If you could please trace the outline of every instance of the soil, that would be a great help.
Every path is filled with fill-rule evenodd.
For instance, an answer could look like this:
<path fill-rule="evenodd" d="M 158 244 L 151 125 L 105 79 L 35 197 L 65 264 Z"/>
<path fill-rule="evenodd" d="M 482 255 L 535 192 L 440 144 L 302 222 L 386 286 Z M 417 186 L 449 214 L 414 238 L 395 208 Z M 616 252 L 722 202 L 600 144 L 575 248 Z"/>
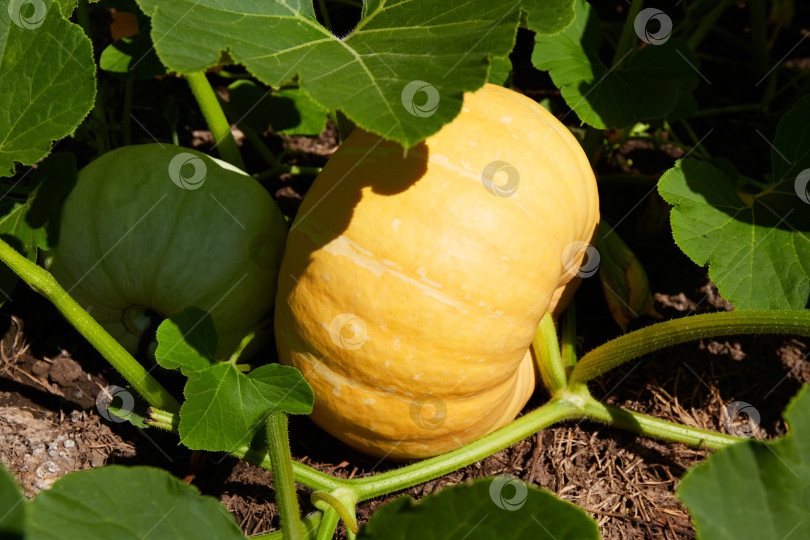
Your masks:
<path fill-rule="evenodd" d="M 247 536 L 266 532 L 278 527 L 271 472 L 226 456 L 189 451 L 178 444 L 176 435 L 101 418 L 94 404 L 110 384 L 124 385 L 119 376 L 42 298 L 21 285 L 0 311 L 0 329 L 5 330 L 0 357 L 0 461 L 16 475 L 29 498 L 66 473 L 111 463 L 162 467 L 220 500 L 232 513 Z M 683 539 L 696 538 L 687 512 L 674 495 L 684 471 L 705 459 L 708 451 L 658 442 L 586 421 L 564 423 L 547 429 L 480 462 L 404 492 L 418 499 L 448 486 L 489 475 L 511 474 L 583 507 L 597 520 L 604 539 L 654 538 Z M 780 414 L 801 386 L 810 381 L 810 339 L 798 337 L 755 336 L 712 339 L 673 347 L 629 363 L 591 383 L 593 394 L 605 402 L 691 426 L 737 433 L 747 421 L 754 437 L 773 438 L 787 431 Z M 647 270 L 657 310 L 666 319 L 734 308 L 717 293 L 704 268 L 698 268 L 674 246 L 668 224 L 668 206 L 651 190 L 659 175 L 684 154 L 677 146 L 631 141 L 605 150 L 596 170 L 600 176 L 633 180 L 603 186 L 602 215 L 612 222 Z M 140 81 L 136 87 L 134 109 L 140 123 L 153 127 L 152 134 L 136 133 L 134 143 L 171 138 L 162 116 L 167 95 L 178 101 L 182 144 L 207 149 L 211 139 L 183 81 Z M 295 459 L 338 477 L 351 478 L 395 468 L 400 464 L 369 458 L 336 441 L 304 417 L 291 418 L 292 448 Z M 730 118 L 707 117 L 693 125 L 698 134 L 718 130 L 703 143 L 712 155 L 732 157 L 739 168 L 754 176 L 767 168 L 755 157 L 770 153 L 752 133 L 756 126 L 771 136 L 777 117 L 753 113 Z M 577 324 L 580 354 L 623 333 L 610 316 L 598 278 L 585 280 L 577 295 Z M 318 139 L 265 135 L 272 150 L 287 150 L 287 164 L 322 166 L 337 144 L 337 133 L 332 123 Z M 532 69 L 526 53 L 532 37 L 521 31 L 514 60 L 514 87 L 537 99 L 550 97 L 562 108 L 558 92 L 545 75 Z M 285 214 L 293 216 L 312 178 L 282 176 L 265 182 Z M 706 60 L 707 77 L 736 89 L 733 81 L 752 77 L 738 65 L 720 66 Z M 783 33 L 771 56 L 779 58 L 803 35 L 797 30 Z M 760 418 L 734 418 L 728 406 L 738 400 L 754 406 Z M 360 504 L 357 510 L 361 524 L 380 506 L 401 493 Z M 183 380 L 157 368 L 156 374 L 178 396 Z M 606 21 L 623 19 L 617 2 L 599 12 Z M 250 170 L 262 170 L 260 158 L 246 146 L 245 157 Z M 747 16 L 742 8 L 730 7 L 728 27 Z M 81 158 L 94 152 L 80 143 L 64 144 Z M 706 107 L 715 106 L 705 86 L 698 89 L 698 98 Z M 646 317 L 632 321 L 629 331 L 657 322 Z M 526 410 L 539 406 L 546 398 L 539 389 Z M 660 131 L 660 136 L 688 140 L 686 134 Z M 312 511 L 303 485 L 300 492 L 303 509 Z M 810 62 L 794 55 L 788 60 L 798 67 Z M 92 11 L 94 25 L 103 27 L 99 12 Z M 748 102 L 748 97 L 731 92 L 737 102 Z"/>

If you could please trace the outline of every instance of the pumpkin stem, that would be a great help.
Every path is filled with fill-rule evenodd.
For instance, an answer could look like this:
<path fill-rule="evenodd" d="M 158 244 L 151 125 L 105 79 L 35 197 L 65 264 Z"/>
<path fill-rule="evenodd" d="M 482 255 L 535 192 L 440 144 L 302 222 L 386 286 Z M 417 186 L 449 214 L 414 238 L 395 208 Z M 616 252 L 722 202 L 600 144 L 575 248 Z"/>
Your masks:
<path fill-rule="evenodd" d="M 157 326 L 166 316 L 159 311 L 147 305 L 141 304 L 133 304 L 124 309 L 122 316 L 122 321 L 129 332 L 140 338 L 144 337 L 145 334 L 148 335 L 150 329 Z"/>

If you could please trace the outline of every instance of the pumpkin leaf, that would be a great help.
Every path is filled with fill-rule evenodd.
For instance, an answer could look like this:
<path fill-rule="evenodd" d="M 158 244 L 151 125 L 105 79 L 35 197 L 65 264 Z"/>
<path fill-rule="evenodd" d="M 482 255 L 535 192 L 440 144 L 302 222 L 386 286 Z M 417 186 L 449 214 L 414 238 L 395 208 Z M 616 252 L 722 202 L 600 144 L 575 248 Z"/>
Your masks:
<path fill-rule="evenodd" d="M 538 34 L 547 35 L 555 34 L 562 31 L 574 21 L 575 17 L 575 0 L 522 0 L 522 6 L 526 14 L 525 19 L 525 26 Z"/>
<path fill-rule="evenodd" d="M 711 454 L 706 461 L 694 467 L 683 477 L 676 495 L 689 508 L 699 538 L 732 538 L 741 540 L 767 538 L 810 538 L 810 438 L 810 387 L 805 386 L 792 401 L 783 415 L 789 427 L 789 433 L 774 441 L 751 440 L 724 448 Z"/>
<path fill-rule="evenodd" d="M 769 186 L 760 193 L 754 194 L 738 191 L 735 181 L 724 171 L 710 164 L 690 158 L 679 162 L 661 177 L 657 190 L 665 200 L 674 206 L 670 215 L 673 237 L 683 252 L 699 265 L 709 264 L 709 276 L 716 283 L 721 294 L 739 309 L 804 309 L 810 296 L 810 159 L 810 98 L 805 97 L 780 120 L 773 146 L 773 175 Z"/>
<path fill-rule="evenodd" d="M 0 538 L 23 538 L 25 530 L 26 518 L 25 512 L 24 499 L 19 487 L 14 477 L 0 463 Z"/>
<path fill-rule="evenodd" d="M 611 68 L 600 59 L 601 23 L 595 10 L 584 0 L 575 0 L 575 21 L 563 31 L 553 35 L 537 34 L 531 61 L 537 69 L 548 71 L 555 85 L 560 88 L 563 98 L 583 122 L 601 129 L 630 126 L 639 121 L 665 117 L 673 110 L 683 94 L 691 92 L 698 83 L 699 61 L 683 40 L 672 38 L 661 44 L 648 45 L 640 50 L 631 50 Z"/>
<path fill-rule="evenodd" d="M 221 363 L 204 370 L 187 372 L 188 380 L 184 390 L 185 401 L 181 407 L 179 431 L 181 442 L 193 450 L 232 451 L 241 445 L 248 444 L 270 414 L 277 412 L 292 414 L 311 414 L 314 399 L 312 390 L 299 371 L 292 367 L 270 364 L 255 369 L 246 375 L 229 363 Z"/>
<path fill-rule="evenodd" d="M 402 496 L 379 508 L 361 530 L 357 539 L 368 540 L 390 540 L 418 538 L 428 540 L 449 538 L 512 540 L 522 539 L 543 540 L 576 540 L 599 539 L 598 525 L 583 509 L 559 499 L 551 492 L 532 487 L 514 477 L 505 475 L 445 488 L 437 494 L 425 497 L 418 502 L 407 496 Z"/>
<path fill-rule="evenodd" d="M 28 506 L 27 540 L 109 538 L 132 540 L 144 538 L 156 539 L 163 538 L 183 539 L 206 538 L 239 539 L 244 538 L 232 515 L 213 497 L 201 495 L 196 487 L 187 484 L 160 469 L 149 467 L 127 467 L 112 465 L 70 473 L 56 481 L 50 489 L 41 491 Z"/>
<path fill-rule="evenodd" d="M 213 361 L 218 341 L 213 320 L 206 311 L 191 307 L 161 323 L 156 334 L 158 345 L 155 354 L 158 363 L 166 369 L 179 369 L 188 379 L 184 389 L 185 400 L 180 409 L 179 436 L 184 445 L 194 450 L 231 451 L 250 441 L 269 415 L 275 412 L 284 412 L 290 414 L 311 414 L 314 399 L 312 389 L 298 370 L 292 367 L 270 364 L 258 367 L 245 374 L 234 363 Z"/>
<path fill-rule="evenodd" d="M 291 88 L 274 91 L 264 88 L 249 80 L 241 80 L 233 83 L 228 87 L 230 99 L 228 103 L 229 113 L 239 125 L 246 125 L 258 133 L 263 133 L 272 127 L 274 132 L 290 135 L 319 135 L 326 127 L 326 112 L 304 92 L 297 88 Z"/>
<path fill-rule="evenodd" d="M 236 0 L 176 0 L 168 3 L 160 0 L 138 0 L 140 6 L 152 19 L 152 38 L 161 61 L 172 70 L 185 75 L 217 65 L 226 50 L 229 58 L 243 66 L 260 81 L 275 88 L 297 77 L 301 88 L 326 110 L 340 109 L 359 126 L 409 147 L 439 130 L 461 111 L 463 92 L 477 89 L 487 80 L 490 56 L 507 56 L 514 44 L 522 0 L 513 0 L 505 4 L 483 0 L 458 0 L 450 9 L 431 0 L 386 3 L 381 0 L 365 0 L 359 24 L 341 40 L 318 23 L 312 1 L 247 3 Z M 544 15 L 550 12 L 550 27 L 557 27 L 560 13 L 540 9 L 532 23 L 539 26 Z M 558 0 L 552 6 L 566 4 Z"/>
<path fill-rule="evenodd" d="M 158 364 L 167 369 L 179 369 L 184 373 L 206 369 L 210 366 L 214 357 L 218 343 L 218 338 L 213 320 L 209 314 L 203 310 L 192 306 L 179 314 L 163 321 L 159 326 L 156 333 L 158 344 L 155 354 Z"/>
<path fill-rule="evenodd" d="M 71 135 L 92 108 L 95 96 L 95 65 L 93 60 L 91 43 L 80 27 L 67 21 L 60 12 L 60 5 L 52 0 L 38 0 L 32 3 L 15 0 L 0 9 L 0 95 L 4 99 L 3 112 L 0 116 L 0 176 L 8 176 L 14 173 L 15 162 L 31 166 L 49 154 L 52 141 Z"/>
<path fill-rule="evenodd" d="M 488 77 L 488 82 L 500 85 L 504 85 L 508 79 L 512 71 L 512 64 L 510 58 L 508 57 L 495 57 L 491 59 L 490 70 Z"/>

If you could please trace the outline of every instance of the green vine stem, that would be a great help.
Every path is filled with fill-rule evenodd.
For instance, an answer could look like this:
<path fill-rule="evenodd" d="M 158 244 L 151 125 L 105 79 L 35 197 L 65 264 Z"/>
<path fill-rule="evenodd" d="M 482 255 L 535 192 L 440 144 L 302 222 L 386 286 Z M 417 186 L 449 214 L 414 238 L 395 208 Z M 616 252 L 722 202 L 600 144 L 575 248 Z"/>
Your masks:
<path fill-rule="evenodd" d="M 306 516 L 302 521 L 302 524 L 305 530 L 305 538 L 312 538 L 316 537 L 316 533 L 320 530 L 323 519 L 325 519 L 321 511 L 315 511 Z M 283 540 L 283 532 L 280 530 L 249 537 L 252 540 Z"/>
<path fill-rule="evenodd" d="M 711 431 L 690 427 L 660 419 L 611 405 L 604 404 L 591 397 L 585 401 L 584 412 L 591 419 L 649 437 L 672 442 L 679 442 L 693 447 L 717 449 L 746 439 Z"/>
<path fill-rule="evenodd" d="M 261 181 L 278 176 L 284 173 L 288 173 L 293 176 L 298 176 L 302 175 L 309 176 L 317 176 L 322 171 L 322 167 L 306 166 L 302 166 L 281 164 L 280 166 L 269 169 L 255 175 L 254 176 L 257 180 Z"/>
<path fill-rule="evenodd" d="M 150 426 L 177 433 L 179 429 L 179 416 L 167 411 L 162 410 L 151 406 L 147 411 L 147 415 L 145 419 L 145 423 Z"/>
<path fill-rule="evenodd" d="M 307 486 L 312 489 L 316 489 L 326 491 L 331 491 L 347 485 L 347 481 L 341 480 L 302 464 L 293 460 L 292 464 L 293 476 L 296 481 Z M 231 452 L 231 455 L 267 469 L 272 469 L 271 459 L 267 452 L 262 450 L 257 450 L 246 445 Z"/>
<path fill-rule="evenodd" d="M 338 515 L 344 522 L 348 530 L 357 534 L 359 530 L 354 512 L 357 500 L 356 494 L 353 489 L 341 488 L 332 493 L 328 493 L 323 491 L 315 491 L 310 498 L 315 506 L 325 511 L 330 507 L 336 511 Z"/>
<path fill-rule="evenodd" d="M 267 163 L 272 167 L 254 176 L 260 181 L 265 179 L 274 177 L 286 173 L 293 175 L 310 175 L 315 176 L 321 172 L 322 167 L 314 167 L 291 165 L 287 165 L 281 162 L 270 150 L 259 135 L 249 126 L 244 125 L 239 127 L 243 132 L 247 140 Z"/>
<path fill-rule="evenodd" d="M 244 171 L 245 166 L 225 115 L 218 101 L 217 97 L 204 72 L 197 72 L 186 75 L 186 79 L 211 131 L 222 159 Z"/>
<path fill-rule="evenodd" d="M 438 477 L 481 460 L 559 421 L 578 418 L 582 414 L 568 402 L 553 399 L 537 409 L 516 420 L 507 426 L 461 448 L 450 452 L 390 471 L 373 476 L 350 481 L 351 488 L 356 492 L 360 501 L 402 490 Z"/>
<path fill-rule="evenodd" d="M 688 37 L 687 41 L 688 45 L 692 51 L 696 51 L 700 44 L 706 36 L 716 25 L 719 18 L 731 3 L 731 0 L 719 0 L 711 11 L 702 17 L 696 30 Z"/>
<path fill-rule="evenodd" d="M 702 314 L 659 323 L 624 335 L 594 349 L 581 358 L 572 372 L 570 379 L 571 384 L 583 383 L 601 375 L 627 361 L 666 347 L 694 340 L 734 334 L 810 334 L 810 310 L 790 311 L 760 310 L 762 311 L 740 311 Z"/>
<path fill-rule="evenodd" d="M 20 254 L 4 241 L 0 239 L 0 259 L 28 285 L 51 302 L 60 312 L 90 343 L 132 386 L 151 406 L 172 411 L 178 411 L 180 406 L 173 396 L 138 362 L 97 322 L 64 290 L 50 273 Z"/>
<path fill-rule="evenodd" d="M 627 53 L 635 47 L 638 41 L 638 37 L 635 32 L 634 23 L 636 17 L 643 7 L 643 0 L 633 0 L 628 10 L 627 17 L 623 26 L 622 31 L 611 65 L 613 68 L 624 58 Z"/>
<path fill-rule="evenodd" d="M 335 508 L 329 507 L 323 512 L 323 517 L 317 532 L 316 540 L 331 540 L 334 536 L 339 520 L 339 516 Z"/>
<path fill-rule="evenodd" d="M 399 491 L 434 479 L 485 458 L 559 421 L 587 418 L 635 432 L 642 435 L 699 447 L 718 448 L 741 440 L 735 437 L 669 422 L 601 403 L 592 398 L 584 385 L 570 385 L 561 391 L 556 398 L 499 430 L 456 450 L 387 472 L 364 478 L 349 480 L 337 479 L 294 461 L 292 467 L 295 480 L 313 489 L 329 492 L 348 491 L 361 501 Z M 262 467 L 271 468 L 271 461 L 266 453 L 245 446 L 231 453 L 236 457 L 243 458 Z M 168 414 L 161 412 L 158 416 L 164 424 L 175 425 Z"/>
<path fill-rule="evenodd" d="M 556 329 L 551 314 L 547 312 L 541 320 L 532 344 L 536 362 L 542 380 L 550 395 L 554 395 L 566 386 L 567 382 L 566 372 L 558 345 Z"/>
<path fill-rule="evenodd" d="M 293 460 L 292 467 L 294 480 L 316 490 L 331 492 L 348 485 L 348 481 L 336 478 L 299 463 Z M 232 456 L 239 458 L 266 469 L 272 470 L 272 459 L 265 450 L 252 447 L 245 444 L 230 452 Z M 149 416 L 146 422 L 151 426 L 163 429 L 177 434 L 179 426 L 179 416 L 167 411 L 157 409 L 153 407 L 149 411 Z"/>
<path fill-rule="evenodd" d="M 276 412 L 269 415 L 266 421 L 266 435 L 268 446 L 268 453 L 271 459 L 271 469 L 273 473 L 273 481 L 276 498 L 276 503 L 285 540 L 302 540 L 304 536 L 299 512 L 299 508 L 292 467 L 292 460 L 289 442 L 287 414 L 283 412 Z"/>

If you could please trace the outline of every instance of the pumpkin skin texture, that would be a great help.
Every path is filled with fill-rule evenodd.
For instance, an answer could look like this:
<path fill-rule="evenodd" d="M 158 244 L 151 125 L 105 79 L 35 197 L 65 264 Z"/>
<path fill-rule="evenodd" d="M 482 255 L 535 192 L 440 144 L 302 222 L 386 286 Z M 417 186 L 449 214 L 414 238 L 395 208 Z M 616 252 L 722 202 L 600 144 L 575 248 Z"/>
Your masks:
<path fill-rule="evenodd" d="M 264 188 L 250 176 L 231 165 L 194 150 L 169 145 L 147 144 L 119 148 L 97 158 L 78 173 L 77 184 L 63 203 L 59 242 L 47 266 L 63 287 L 123 346 L 134 353 L 149 322 L 144 312 L 147 307 L 168 318 L 194 305 L 211 313 L 219 338 L 216 357 L 225 358 L 271 309 L 287 227 L 278 207 Z"/>
<path fill-rule="evenodd" d="M 569 246 L 591 241 L 599 219 L 596 182 L 585 154 L 570 132 L 540 105 L 516 92 L 489 84 L 465 97 L 460 116 L 404 155 L 400 146 L 357 128 L 337 150 L 306 195 L 291 228 L 281 268 L 275 314 L 275 332 L 280 361 L 300 369 L 316 394 L 312 419 L 330 434 L 370 454 L 397 459 L 423 458 L 456 449 L 511 422 L 527 402 L 536 384 L 530 345 L 541 318 L 547 311 L 560 311 L 576 284 L 576 273 L 586 254 Z M 506 183 L 487 170 L 511 165 Z M 488 177 L 501 191 L 481 180 Z"/>

